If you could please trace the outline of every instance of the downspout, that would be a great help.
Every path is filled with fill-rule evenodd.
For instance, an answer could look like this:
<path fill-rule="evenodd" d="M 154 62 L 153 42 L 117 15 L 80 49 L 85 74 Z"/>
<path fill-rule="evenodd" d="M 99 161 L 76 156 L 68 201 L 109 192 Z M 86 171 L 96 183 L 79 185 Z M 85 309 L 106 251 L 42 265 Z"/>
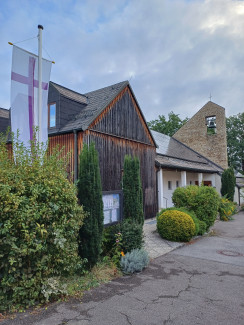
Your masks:
<path fill-rule="evenodd" d="M 240 197 L 240 188 L 238 186 L 238 196 L 239 202 L 239 206 L 241 206 Z"/>
<path fill-rule="evenodd" d="M 77 137 L 77 130 L 73 130 L 74 134 L 74 182 L 76 182 L 78 178 L 78 154 Z"/>

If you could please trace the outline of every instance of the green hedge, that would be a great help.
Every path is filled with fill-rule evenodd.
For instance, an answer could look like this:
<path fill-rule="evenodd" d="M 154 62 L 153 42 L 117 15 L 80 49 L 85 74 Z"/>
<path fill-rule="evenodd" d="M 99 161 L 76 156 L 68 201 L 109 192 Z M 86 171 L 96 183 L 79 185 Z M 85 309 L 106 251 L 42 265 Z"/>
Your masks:
<path fill-rule="evenodd" d="M 44 289 L 48 279 L 62 275 L 72 274 L 81 267 L 81 261 L 78 255 L 78 247 L 77 238 L 79 229 L 82 224 L 84 216 L 82 208 L 78 205 L 75 186 L 68 181 L 64 169 L 64 165 L 57 153 L 49 157 L 45 156 L 42 150 L 37 147 L 33 146 L 31 152 L 18 142 L 14 144 L 15 159 L 11 159 L 5 145 L 5 141 L 0 141 L 0 271 L 0 311 L 10 309 L 14 306 L 29 306 L 45 300 Z"/>
<path fill-rule="evenodd" d="M 172 198 L 173 204 L 174 202 L 175 207 L 184 207 L 195 212 L 197 218 L 206 223 L 207 229 L 212 225 L 216 219 L 218 213 L 219 203 L 219 195 L 216 190 L 212 187 L 204 186 L 193 186 L 191 185 L 184 188 L 177 188 L 174 192 Z"/>

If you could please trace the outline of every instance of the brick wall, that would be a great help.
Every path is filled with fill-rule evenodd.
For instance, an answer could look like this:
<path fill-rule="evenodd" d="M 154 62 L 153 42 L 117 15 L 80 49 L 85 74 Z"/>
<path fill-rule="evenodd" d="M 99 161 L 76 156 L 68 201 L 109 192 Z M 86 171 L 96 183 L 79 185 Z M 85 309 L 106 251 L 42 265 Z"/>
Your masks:
<path fill-rule="evenodd" d="M 173 137 L 178 140 L 185 144 L 220 166 L 225 169 L 228 168 L 227 151 L 226 129 L 226 125 L 225 110 L 224 108 L 210 101 L 200 109 L 184 126 L 175 133 Z M 216 116 L 216 134 L 208 134 L 206 122 L 206 118 L 211 116 Z"/>

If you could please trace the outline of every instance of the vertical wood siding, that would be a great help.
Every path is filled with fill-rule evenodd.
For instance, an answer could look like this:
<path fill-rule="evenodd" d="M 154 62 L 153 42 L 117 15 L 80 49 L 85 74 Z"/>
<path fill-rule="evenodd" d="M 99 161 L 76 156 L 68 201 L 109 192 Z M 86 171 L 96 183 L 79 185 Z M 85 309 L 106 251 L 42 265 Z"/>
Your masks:
<path fill-rule="evenodd" d="M 104 133 L 111 134 L 131 139 L 151 145 L 155 145 L 148 130 L 147 126 L 139 109 L 131 92 L 127 86 L 110 104 L 99 116 L 90 126 L 89 129 L 97 130 Z"/>
<path fill-rule="evenodd" d="M 66 157 L 68 154 L 68 167 L 67 171 L 69 176 L 69 178 L 73 179 L 74 163 L 74 133 L 70 133 L 68 134 L 63 134 L 49 137 L 49 151 L 50 153 L 58 146 L 61 153 L 60 157 Z"/>
<path fill-rule="evenodd" d="M 106 135 L 92 131 L 86 131 L 84 134 L 83 141 L 87 143 L 94 142 L 99 154 L 100 169 L 102 182 L 103 191 L 118 190 L 122 189 L 122 176 L 124 160 L 125 155 L 137 156 L 140 161 L 144 203 L 144 213 L 146 218 L 153 217 L 156 215 L 157 209 L 156 186 L 155 157 L 155 147 L 125 139 Z"/>

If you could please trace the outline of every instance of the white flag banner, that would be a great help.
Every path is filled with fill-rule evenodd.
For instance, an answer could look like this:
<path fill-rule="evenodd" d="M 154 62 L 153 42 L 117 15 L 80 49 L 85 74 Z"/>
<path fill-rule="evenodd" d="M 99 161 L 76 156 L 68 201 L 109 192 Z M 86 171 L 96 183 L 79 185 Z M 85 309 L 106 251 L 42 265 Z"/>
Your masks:
<path fill-rule="evenodd" d="M 19 140 L 23 142 L 28 148 L 30 144 L 30 140 L 33 140 L 33 127 L 38 126 L 38 56 L 28 52 L 18 47 L 13 46 L 11 79 L 11 123 L 12 131 L 16 135 L 19 129 Z M 48 107 L 47 103 L 48 97 L 48 90 L 50 78 L 51 66 L 52 62 L 44 59 L 42 59 L 42 113 L 41 130 L 42 138 L 38 140 L 45 143 L 48 139 Z"/>

